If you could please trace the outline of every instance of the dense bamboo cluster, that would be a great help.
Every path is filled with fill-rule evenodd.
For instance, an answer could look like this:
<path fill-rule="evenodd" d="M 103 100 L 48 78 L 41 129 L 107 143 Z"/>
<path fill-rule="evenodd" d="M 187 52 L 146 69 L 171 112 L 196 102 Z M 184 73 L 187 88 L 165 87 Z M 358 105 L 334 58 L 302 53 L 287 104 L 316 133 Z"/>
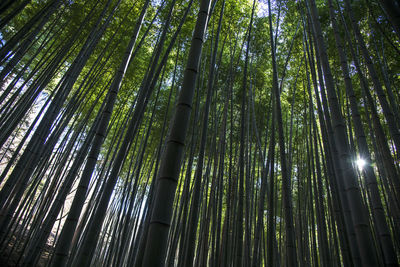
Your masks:
<path fill-rule="evenodd" d="M 394 0 L 240 0 L 98 0 L 2 0 L 0 7 L 0 266 L 7 266 L 289 266 L 398 266 L 400 261 L 400 4 Z"/>

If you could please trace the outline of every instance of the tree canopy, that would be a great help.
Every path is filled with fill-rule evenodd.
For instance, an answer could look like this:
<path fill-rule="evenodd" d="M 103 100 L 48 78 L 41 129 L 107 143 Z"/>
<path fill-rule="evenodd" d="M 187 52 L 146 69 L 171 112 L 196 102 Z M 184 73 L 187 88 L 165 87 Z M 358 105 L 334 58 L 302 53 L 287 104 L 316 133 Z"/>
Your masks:
<path fill-rule="evenodd" d="M 0 264 L 6 266 L 398 266 L 400 257 L 400 4 L 393 0 L 199 0 L 101 0 L 97 1 L 69 0 L 2 0 L 0 7 Z"/>

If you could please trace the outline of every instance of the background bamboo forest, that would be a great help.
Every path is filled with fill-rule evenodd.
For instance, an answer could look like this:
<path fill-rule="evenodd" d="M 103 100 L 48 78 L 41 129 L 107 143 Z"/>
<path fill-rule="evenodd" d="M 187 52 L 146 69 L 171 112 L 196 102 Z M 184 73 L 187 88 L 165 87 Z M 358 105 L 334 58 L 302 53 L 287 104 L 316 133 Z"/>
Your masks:
<path fill-rule="evenodd" d="M 0 266 L 247 266 L 400 266 L 400 3 L 395 0 L 111 0 L 1 0 L 0 8 Z"/>

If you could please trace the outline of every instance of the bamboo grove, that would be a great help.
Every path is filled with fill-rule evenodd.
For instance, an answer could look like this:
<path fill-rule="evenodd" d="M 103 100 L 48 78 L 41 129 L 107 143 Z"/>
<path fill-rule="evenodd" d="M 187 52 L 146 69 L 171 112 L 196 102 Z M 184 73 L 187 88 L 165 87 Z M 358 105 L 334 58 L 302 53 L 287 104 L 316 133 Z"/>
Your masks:
<path fill-rule="evenodd" d="M 383 266 L 399 266 L 400 258 L 400 4 L 394 0 L 199 0 L 2 0 L 0 5 L 0 266 Z"/>

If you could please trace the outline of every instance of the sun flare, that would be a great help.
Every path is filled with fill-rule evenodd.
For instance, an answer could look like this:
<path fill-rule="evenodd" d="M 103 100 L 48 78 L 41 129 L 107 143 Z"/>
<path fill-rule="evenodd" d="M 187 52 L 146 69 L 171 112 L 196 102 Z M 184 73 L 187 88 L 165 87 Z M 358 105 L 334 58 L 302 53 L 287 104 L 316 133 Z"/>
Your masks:
<path fill-rule="evenodd" d="M 364 159 L 360 158 L 359 157 L 356 161 L 357 166 L 360 171 L 363 170 L 364 166 L 365 166 L 366 162 Z"/>

